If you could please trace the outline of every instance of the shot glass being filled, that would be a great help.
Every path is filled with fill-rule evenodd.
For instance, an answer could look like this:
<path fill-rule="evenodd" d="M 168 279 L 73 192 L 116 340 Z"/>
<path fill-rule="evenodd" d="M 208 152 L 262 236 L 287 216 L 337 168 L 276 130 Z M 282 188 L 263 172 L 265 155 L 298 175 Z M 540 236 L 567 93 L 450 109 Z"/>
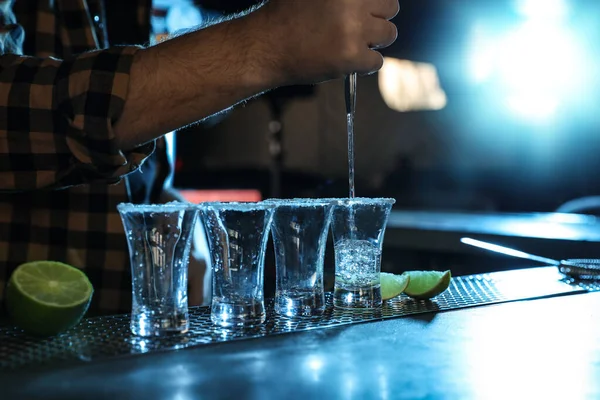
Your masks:
<path fill-rule="evenodd" d="M 331 227 L 333 235 L 335 260 L 334 306 L 342 308 L 374 308 L 381 307 L 382 303 L 380 281 L 382 246 L 386 227 L 389 215 L 395 200 L 388 198 L 350 198 L 339 199 L 334 207 Z"/>

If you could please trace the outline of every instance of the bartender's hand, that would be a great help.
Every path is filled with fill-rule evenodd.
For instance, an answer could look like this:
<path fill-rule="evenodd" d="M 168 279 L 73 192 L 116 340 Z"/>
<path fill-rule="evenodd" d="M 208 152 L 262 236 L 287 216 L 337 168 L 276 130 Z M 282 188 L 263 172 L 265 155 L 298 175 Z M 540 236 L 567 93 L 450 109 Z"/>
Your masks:
<path fill-rule="evenodd" d="M 397 39 L 397 27 L 390 21 L 399 11 L 399 0 L 272 0 L 257 12 L 264 17 L 263 27 L 268 30 L 267 40 L 268 46 L 273 52 L 274 66 L 283 72 L 283 82 L 312 83 L 343 76 L 353 72 L 367 74 L 379 70 L 383 63 L 383 58 L 377 50 L 391 45 Z"/>

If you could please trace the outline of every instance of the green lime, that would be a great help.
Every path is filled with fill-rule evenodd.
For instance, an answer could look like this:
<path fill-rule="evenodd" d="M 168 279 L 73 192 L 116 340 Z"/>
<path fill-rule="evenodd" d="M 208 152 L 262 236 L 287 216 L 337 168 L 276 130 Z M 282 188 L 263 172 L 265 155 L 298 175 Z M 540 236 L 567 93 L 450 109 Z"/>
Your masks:
<path fill-rule="evenodd" d="M 451 272 L 449 270 L 444 272 L 438 271 L 407 271 L 402 274 L 410 277 L 409 283 L 404 293 L 412 298 L 422 300 L 429 299 L 439 295 L 449 287 L 451 279 Z"/>
<path fill-rule="evenodd" d="M 408 275 L 397 275 L 390 273 L 380 273 L 381 288 L 381 292 L 382 300 L 386 300 L 394 298 L 402 294 L 409 284 L 410 278 Z"/>
<path fill-rule="evenodd" d="M 88 309 L 93 293 L 93 287 L 85 274 L 79 269 L 62 263 L 50 261 L 36 261 L 20 265 L 12 274 L 7 286 L 6 301 L 8 311 L 14 323 L 26 332 L 36 335 L 45 336 L 58 334 L 70 328 L 79 322 Z"/>

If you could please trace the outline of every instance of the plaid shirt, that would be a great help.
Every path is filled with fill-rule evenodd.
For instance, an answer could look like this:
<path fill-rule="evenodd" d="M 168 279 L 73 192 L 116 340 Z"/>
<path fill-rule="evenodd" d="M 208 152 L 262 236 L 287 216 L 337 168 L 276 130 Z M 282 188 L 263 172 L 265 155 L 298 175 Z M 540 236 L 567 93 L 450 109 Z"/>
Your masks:
<path fill-rule="evenodd" d="M 164 138 L 124 153 L 117 147 L 112 125 L 120 116 L 127 95 L 130 65 L 138 46 L 107 47 L 112 26 L 128 32 L 112 42 L 144 44 L 150 40 L 150 0 L 62 0 L 0 0 L 0 300 L 10 274 L 19 264 L 34 260 L 54 260 L 64 262 L 85 270 L 96 290 L 90 310 L 91 314 L 129 312 L 131 304 L 131 282 L 128 250 L 122 224 L 116 207 L 119 202 L 156 202 L 169 173 Z"/>

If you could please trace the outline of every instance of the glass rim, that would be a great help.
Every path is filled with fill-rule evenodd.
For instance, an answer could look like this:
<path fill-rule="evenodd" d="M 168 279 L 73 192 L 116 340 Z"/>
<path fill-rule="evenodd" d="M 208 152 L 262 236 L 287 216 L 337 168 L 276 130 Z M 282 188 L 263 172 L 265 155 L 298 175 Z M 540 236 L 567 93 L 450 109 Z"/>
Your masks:
<path fill-rule="evenodd" d="M 335 205 L 336 201 L 332 199 L 305 198 L 299 198 L 285 199 L 273 198 L 263 200 L 264 203 L 271 203 L 280 206 L 306 207 L 325 206 L 331 205 Z"/>
<path fill-rule="evenodd" d="M 171 212 L 191 210 L 194 209 L 194 204 L 185 202 L 175 201 L 165 203 L 140 204 L 130 203 L 125 203 L 125 202 L 117 204 L 117 210 L 122 213 L 135 212 L 139 213 L 156 212 L 162 212 L 167 211 Z"/>
<path fill-rule="evenodd" d="M 371 205 L 378 204 L 387 204 L 392 205 L 396 203 L 396 199 L 392 198 L 381 197 L 377 198 L 363 197 L 356 197 L 352 198 L 340 198 L 334 199 L 340 204 L 346 205 L 361 204 Z"/>
<path fill-rule="evenodd" d="M 239 201 L 223 202 L 213 201 L 211 202 L 205 202 L 199 203 L 195 206 L 201 209 L 212 208 L 219 210 L 227 210 L 244 212 L 268 210 L 271 210 L 275 208 L 275 204 L 269 204 L 264 201 L 252 202 L 237 202 Z"/>

